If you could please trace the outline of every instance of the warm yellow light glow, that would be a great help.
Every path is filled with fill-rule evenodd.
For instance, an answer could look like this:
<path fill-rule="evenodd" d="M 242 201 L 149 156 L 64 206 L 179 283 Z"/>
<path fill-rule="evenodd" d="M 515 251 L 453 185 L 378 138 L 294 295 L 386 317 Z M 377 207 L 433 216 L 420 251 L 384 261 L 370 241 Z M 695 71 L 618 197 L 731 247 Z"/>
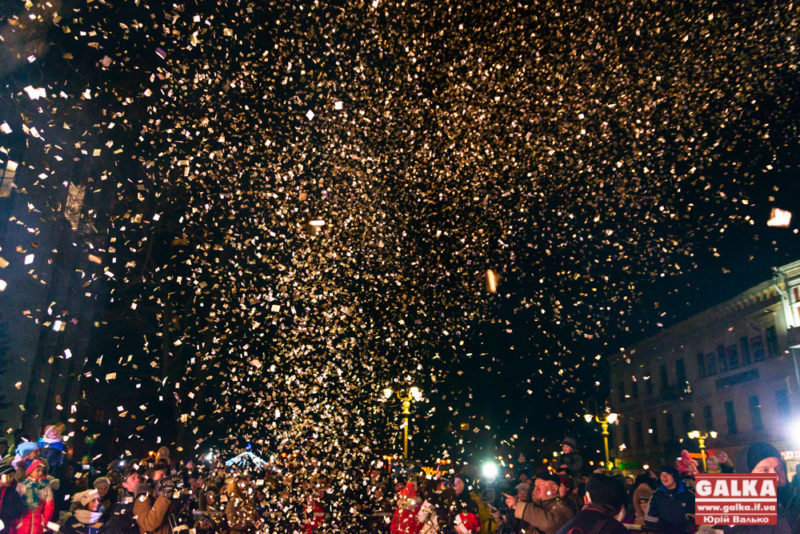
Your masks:
<path fill-rule="evenodd" d="M 587 423 L 591 423 L 591 422 L 593 419 L 593 415 L 591 414 L 585 414 L 584 417 Z"/>
<path fill-rule="evenodd" d="M 314 219 L 309 222 L 310 226 L 315 227 L 321 227 L 325 225 L 325 221 L 321 219 Z"/>
<path fill-rule="evenodd" d="M 608 423 L 613 424 L 617 421 L 618 415 L 619 414 L 613 413 L 609 413 L 606 419 Z"/>
<path fill-rule="evenodd" d="M 385 388 L 383 391 L 384 397 L 388 399 L 392 397 L 393 391 L 391 388 Z"/>
<path fill-rule="evenodd" d="M 487 269 L 486 274 L 486 280 L 487 290 L 491 293 L 497 293 L 497 288 L 499 281 L 500 276 L 491 269 Z"/>
<path fill-rule="evenodd" d="M 422 396 L 422 392 L 421 391 L 418 387 L 414 386 L 410 388 L 410 393 L 412 397 L 415 401 L 419 401 L 420 400 Z"/>

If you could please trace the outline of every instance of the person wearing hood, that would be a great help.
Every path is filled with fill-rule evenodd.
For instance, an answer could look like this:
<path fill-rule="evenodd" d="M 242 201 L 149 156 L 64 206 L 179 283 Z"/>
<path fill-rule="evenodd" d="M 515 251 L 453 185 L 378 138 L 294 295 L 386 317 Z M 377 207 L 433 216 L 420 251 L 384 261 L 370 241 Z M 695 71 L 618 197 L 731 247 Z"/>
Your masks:
<path fill-rule="evenodd" d="M 661 485 L 654 493 L 650 500 L 648 510 L 645 519 L 645 525 L 656 529 L 665 534 L 684 534 L 690 532 L 694 529 L 693 517 L 695 510 L 695 501 L 694 494 L 682 482 L 678 471 L 675 467 L 667 465 L 662 468 L 660 474 Z"/>
<path fill-rule="evenodd" d="M 38 445 L 41 457 L 48 461 L 49 468 L 49 472 L 54 476 L 61 478 L 61 472 L 66 456 L 66 448 L 62 437 L 65 427 L 64 423 L 57 423 L 46 427 L 42 436 L 38 441 Z"/>
<path fill-rule="evenodd" d="M 767 443 L 759 442 L 748 448 L 745 461 L 747 472 L 756 473 L 776 474 L 778 481 L 777 492 L 778 520 L 776 525 L 764 526 L 756 526 L 744 525 L 723 527 L 724 532 L 732 534 L 787 534 L 800 531 L 800 499 L 794 493 L 793 488 L 788 483 L 786 465 L 779 451 L 773 446 Z"/>
<path fill-rule="evenodd" d="M 578 443 L 575 438 L 568 436 L 561 441 L 562 453 L 558 462 L 559 466 L 558 471 L 563 472 L 574 478 L 579 477 L 583 468 L 583 461 L 582 457 L 578 452 Z"/>
<path fill-rule="evenodd" d="M 648 483 L 640 483 L 633 492 L 632 502 L 634 513 L 633 524 L 641 526 L 645 525 L 645 518 L 647 514 L 650 500 L 654 492 Z"/>
<path fill-rule="evenodd" d="M 27 467 L 25 480 L 17 486 L 17 491 L 23 498 L 27 508 L 26 513 L 20 520 L 16 526 L 17 534 L 43 534 L 44 528 L 51 519 L 55 510 L 55 506 L 52 489 L 45 475 L 45 465 L 43 461 L 36 459 Z"/>
<path fill-rule="evenodd" d="M 27 508 L 22 498 L 16 490 L 17 483 L 14 477 L 16 471 L 9 465 L 3 465 L 0 469 L 0 521 L 2 521 L 2 528 L 0 528 L 0 534 L 15 534 L 15 526 L 20 518 L 27 512 Z"/>
<path fill-rule="evenodd" d="M 104 510 L 101 504 L 101 498 L 97 490 L 93 489 L 81 492 L 73 496 L 72 500 L 77 506 L 73 513 L 64 521 L 61 531 L 64 534 L 99 534 L 100 529 L 103 525 L 101 520 L 103 515 Z"/>

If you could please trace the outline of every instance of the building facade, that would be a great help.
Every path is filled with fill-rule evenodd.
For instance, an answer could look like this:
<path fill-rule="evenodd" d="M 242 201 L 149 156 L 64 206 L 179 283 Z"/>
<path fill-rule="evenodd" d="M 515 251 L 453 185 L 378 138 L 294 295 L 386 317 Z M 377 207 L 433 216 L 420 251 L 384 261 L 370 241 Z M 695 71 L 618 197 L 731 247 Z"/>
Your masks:
<path fill-rule="evenodd" d="M 698 444 L 686 435 L 693 430 L 718 432 L 717 438 L 707 440 L 708 454 L 723 449 L 734 462 L 749 444 L 759 441 L 769 441 L 785 454 L 792 474 L 800 456 L 800 438 L 794 430 L 800 422 L 800 373 L 797 360 L 797 327 L 800 323 L 800 260 L 776 269 L 773 278 L 613 355 L 610 360 L 611 389 L 610 405 L 620 416 L 614 435 L 616 458 L 630 466 L 672 464 L 682 449 L 699 453 Z"/>

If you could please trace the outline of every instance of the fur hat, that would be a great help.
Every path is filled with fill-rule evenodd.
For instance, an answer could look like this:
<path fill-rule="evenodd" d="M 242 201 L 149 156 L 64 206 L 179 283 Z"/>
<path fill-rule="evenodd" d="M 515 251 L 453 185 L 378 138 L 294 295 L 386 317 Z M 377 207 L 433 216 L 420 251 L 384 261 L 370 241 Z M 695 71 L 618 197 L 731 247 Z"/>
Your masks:
<path fill-rule="evenodd" d="M 81 506 L 86 507 L 89 503 L 98 498 L 99 498 L 99 494 L 96 489 L 82 491 L 76 494 L 72 498 L 72 503 L 80 503 Z"/>
<path fill-rule="evenodd" d="M 645 484 L 641 484 L 634 490 L 632 499 L 633 503 L 634 510 L 637 517 L 644 515 L 643 506 L 639 501 L 645 499 L 648 501 L 653 496 L 654 491 L 649 485 Z"/>

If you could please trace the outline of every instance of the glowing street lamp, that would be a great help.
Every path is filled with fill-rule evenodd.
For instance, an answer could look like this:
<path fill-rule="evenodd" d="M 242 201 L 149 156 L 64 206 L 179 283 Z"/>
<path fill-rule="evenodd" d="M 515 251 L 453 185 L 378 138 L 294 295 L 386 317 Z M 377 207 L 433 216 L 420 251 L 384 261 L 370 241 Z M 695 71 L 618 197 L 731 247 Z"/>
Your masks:
<path fill-rule="evenodd" d="M 590 414 L 588 413 L 583 416 L 587 423 L 591 423 L 593 419 L 598 423 L 601 424 L 602 434 L 604 441 L 604 449 L 606 466 L 610 465 L 609 443 L 608 436 L 609 438 L 608 425 L 613 424 L 618 420 L 618 414 L 612 412 L 604 415 Z"/>
<path fill-rule="evenodd" d="M 701 453 L 702 463 L 704 472 L 707 472 L 707 459 L 705 451 L 706 447 L 705 440 L 710 438 L 714 439 L 718 436 L 716 431 L 705 432 L 701 432 L 697 430 L 693 430 L 688 433 L 688 437 L 691 439 L 697 439 L 698 443 Z"/>
<path fill-rule="evenodd" d="M 405 396 L 398 392 L 397 393 L 397 397 L 402 403 L 402 408 L 404 436 L 404 458 L 408 459 L 408 437 L 409 421 L 411 402 L 414 401 L 418 402 L 422 397 L 422 391 L 417 387 L 413 385 Z M 392 389 L 387 387 L 383 391 L 384 396 L 388 401 L 394 393 Z"/>

